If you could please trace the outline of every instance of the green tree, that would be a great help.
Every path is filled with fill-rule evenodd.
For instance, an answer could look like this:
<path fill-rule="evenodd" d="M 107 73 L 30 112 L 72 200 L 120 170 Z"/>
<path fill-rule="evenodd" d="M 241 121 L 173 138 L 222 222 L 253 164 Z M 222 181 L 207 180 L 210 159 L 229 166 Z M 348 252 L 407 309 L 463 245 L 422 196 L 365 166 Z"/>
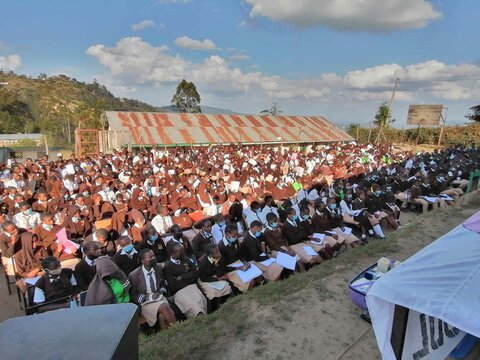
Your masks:
<path fill-rule="evenodd" d="M 283 113 L 280 109 L 277 102 L 273 102 L 272 106 L 270 109 L 266 109 L 259 112 L 262 114 L 274 116 L 277 116 Z"/>
<path fill-rule="evenodd" d="M 184 78 L 177 86 L 176 92 L 171 101 L 171 103 L 177 107 L 181 112 L 188 113 L 202 113 L 200 105 L 201 98 L 193 82 L 187 82 Z"/>
<path fill-rule="evenodd" d="M 395 121 L 395 119 L 392 119 L 391 112 L 387 102 L 383 102 L 379 107 L 375 116 L 375 120 L 373 122 L 375 125 L 381 128 L 384 127 L 388 127 L 390 123 L 396 122 Z"/>
<path fill-rule="evenodd" d="M 480 105 L 476 105 L 471 107 L 470 108 L 471 113 L 465 116 L 471 121 L 478 122 L 480 122 Z"/>

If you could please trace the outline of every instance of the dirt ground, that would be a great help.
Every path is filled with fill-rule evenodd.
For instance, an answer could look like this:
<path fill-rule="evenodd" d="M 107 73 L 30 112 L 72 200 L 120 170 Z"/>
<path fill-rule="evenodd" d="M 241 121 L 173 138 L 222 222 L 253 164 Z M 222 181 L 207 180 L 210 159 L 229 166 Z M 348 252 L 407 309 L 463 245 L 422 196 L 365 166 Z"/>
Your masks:
<path fill-rule="evenodd" d="M 350 299 L 348 283 L 357 274 L 375 262 L 368 258 L 360 260 L 351 268 L 339 268 L 336 274 L 324 279 L 321 286 L 305 290 L 287 297 L 280 302 L 256 311 L 253 315 L 255 320 L 244 336 L 237 337 L 218 353 L 212 353 L 207 358 L 218 359 L 244 359 L 261 358 L 266 360 L 299 359 L 343 360 L 375 360 L 380 358 L 373 331 L 370 325 L 360 318 L 361 310 L 354 306 Z M 397 253 L 384 255 L 403 261 L 462 222 L 480 209 L 479 201 L 480 197 L 478 193 L 462 198 L 463 202 L 470 202 L 470 208 L 459 207 L 434 216 L 430 213 L 426 216 L 420 215 L 421 222 L 411 222 L 412 213 L 405 213 L 403 223 L 410 222 L 397 231 L 403 232 Z M 478 346 L 468 359 L 480 359 L 480 349 Z M 472 207 L 472 202 L 477 205 Z"/>

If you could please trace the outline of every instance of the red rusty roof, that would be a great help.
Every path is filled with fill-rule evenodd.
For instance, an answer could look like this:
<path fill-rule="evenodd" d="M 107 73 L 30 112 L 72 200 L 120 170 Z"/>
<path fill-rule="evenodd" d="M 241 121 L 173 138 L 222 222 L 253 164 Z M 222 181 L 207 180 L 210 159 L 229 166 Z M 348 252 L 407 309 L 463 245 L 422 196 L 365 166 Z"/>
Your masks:
<path fill-rule="evenodd" d="M 325 118 L 317 116 L 285 116 L 251 115 L 194 114 L 176 113 L 117 112 L 107 111 L 106 116 L 110 130 L 127 132 L 131 134 L 132 142 L 138 145 L 171 144 L 199 144 L 222 143 L 280 143 L 292 143 L 346 141 L 354 140 L 352 137 L 329 122 Z"/>

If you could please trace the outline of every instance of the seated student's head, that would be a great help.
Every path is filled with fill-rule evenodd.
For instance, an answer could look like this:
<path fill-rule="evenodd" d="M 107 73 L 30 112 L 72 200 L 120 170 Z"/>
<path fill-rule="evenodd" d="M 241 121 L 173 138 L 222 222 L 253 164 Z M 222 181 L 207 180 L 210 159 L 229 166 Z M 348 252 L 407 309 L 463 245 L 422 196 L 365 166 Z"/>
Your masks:
<path fill-rule="evenodd" d="M 97 258 L 101 255 L 101 249 L 98 243 L 93 241 L 91 242 L 87 242 L 83 247 L 83 251 L 85 255 L 89 260 L 93 260 Z"/>
<path fill-rule="evenodd" d="M 252 222 L 251 223 L 249 229 L 251 233 L 257 237 L 260 237 L 263 226 L 261 222 L 257 220 L 256 220 Z"/>
<path fill-rule="evenodd" d="M 266 219 L 268 223 L 269 226 L 274 229 L 278 228 L 278 218 L 276 214 L 272 212 L 271 212 L 266 215 Z"/>
<path fill-rule="evenodd" d="M 48 200 L 48 196 L 47 192 L 43 191 L 39 191 L 37 194 L 37 200 L 42 201 L 40 202 L 44 202 Z"/>
<path fill-rule="evenodd" d="M 352 200 L 353 196 L 352 192 L 349 188 L 349 190 L 346 190 L 345 193 L 345 198 L 348 200 Z"/>
<path fill-rule="evenodd" d="M 95 231 L 95 235 L 96 241 L 97 241 L 103 244 L 103 243 L 107 242 L 109 233 L 108 232 L 106 229 L 100 228 L 102 229 L 98 229 Z"/>
<path fill-rule="evenodd" d="M 118 245 L 122 248 L 122 250 L 128 254 L 132 252 L 134 249 L 134 247 L 131 238 L 128 236 L 121 236 L 117 241 Z"/>
<path fill-rule="evenodd" d="M 182 238 L 183 234 L 183 232 L 180 226 L 176 224 L 174 224 L 170 227 L 169 231 L 173 238 L 177 240 L 179 240 Z"/>
<path fill-rule="evenodd" d="M 42 224 L 42 226 L 45 230 L 50 231 L 53 229 L 54 221 L 54 216 L 48 213 L 42 213 L 40 217 Z"/>
<path fill-rule="evenodd" d="M 44 272 L 48 277 L 52 277 L 53 278 L 58 277 L 61 273 L 62 269 L 60 261 L 55 257 L 53 256 L 47 256 L 41 261 L 41 265 Z"/>
<path fill-rule="evenodd" d="M 310 217 L 310 210 L 308 206 L 304 205 L 300 207 L 300 216 L 301 214 L 302 218 L 306 218 L 305 219 Z"/>
<path fill-rule="evenodd" d="M 24 202 L 19 203 L 19 209 L 23 214 L 27 216 L 32 214 L 32 212 L 30 204 L 28 202 L 24 201 Z"/>
<path fill-rule="evenodd" d="M 225 239 L 230 243 L 234 243 L 237 241 L 238 237 L 238 229 L 236 225 L 230 224 L 231 225 L 227 225 L 225 229 Z"/>
<path fill-rule="evenodd" d="M 260 203 L 256 201 L 252 201 L 250 205 L 251 210 L 254 212 L 258 212 L 260 209 Z"/>
<path fill-rule="evenodd" d="M 271 207 L 271 206 L 275 206 L 275 204 L 273 196 L 269 195 L 266 195 L 264 199 L 265 205 Z"/>
<path fill-rule="evenodd" d="M 213 218 L 214 222 L 220 226 L 224 226 L 225 224 L 225 216 L 222 214 L 220 213 L 213 216 Z"/>
<path fill-rule="evenodd" d="M 2 223 L 2 229 L 8 236 L 17 235 L 19 234 L 19 230 L 16 224 L 11 221 L 6 221 Z"/>
<path fill-rule="evenodd" d="M 155 242 L 159 239 L 159 236 L 157 230 L 152 225 L 148 225 L 145 230 L 146 238 L 147 236 L 148 241 Z"/>
<path fill-rule="evenodd" d="M 327 205 L 329 209 L 334 210 L 337 208 L 336 199 L 335 197 L 330 197 L 327 201 Z"/>
<path fill-rule="evenodd" d="M 358 190 L 357 193 L 357 198 L 362 201 L 364 201 L 366 198 L 366 193 L 364 191 L 360 190 Z"/>
<path fill-rule="evenodd" d="M 157 264 L 156 257 L 154 253 L 151 249 L 144 249 L 139 253 L 139 257 L 143 266 L 148 270 L 152 268 Z"/>
<path fill-rule="evenodd" d="M 286 215 L 288 220 L 292 221 L 296 221 L 298 219 L 298 215 L 296 214 L 296 210 L 293 208 L 289 208 L 287 209 L 286 210 Z"/>
<path fill-rule="evenodd" d="M 208 257 L 214 260 L 216 260 L 220 259 L 221 256 L 218 245 L 216 244 L 209 244 L 205 247 L 205 251 Z"/>
<path fill-rule="evenodd" d="M 200 226 L 201 229 L 204 234 L 210 234 L 212 229 L 212 224 L 209 219 L 205 219 L 201 221 Z"/>
<path fill-rule="evenodd" d="M 179 243 L 175 243 L 172 248 L 171 253 L 171 257 L 176 260 L 181 259 L 179 258 L 183 257 L 184 251 L 184 247 Z"/>

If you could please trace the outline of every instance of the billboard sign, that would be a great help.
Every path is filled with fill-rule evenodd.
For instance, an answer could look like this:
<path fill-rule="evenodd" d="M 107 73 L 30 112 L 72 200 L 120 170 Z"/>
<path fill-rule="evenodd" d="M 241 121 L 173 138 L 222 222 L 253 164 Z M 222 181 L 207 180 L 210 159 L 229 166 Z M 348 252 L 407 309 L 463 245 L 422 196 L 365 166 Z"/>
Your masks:
<path fill-rule="evenodd" d="M 410 105 L 408 114 L 407 125 L 432 126 L 439 126 L 442 115 L 443 105 Z"/>

